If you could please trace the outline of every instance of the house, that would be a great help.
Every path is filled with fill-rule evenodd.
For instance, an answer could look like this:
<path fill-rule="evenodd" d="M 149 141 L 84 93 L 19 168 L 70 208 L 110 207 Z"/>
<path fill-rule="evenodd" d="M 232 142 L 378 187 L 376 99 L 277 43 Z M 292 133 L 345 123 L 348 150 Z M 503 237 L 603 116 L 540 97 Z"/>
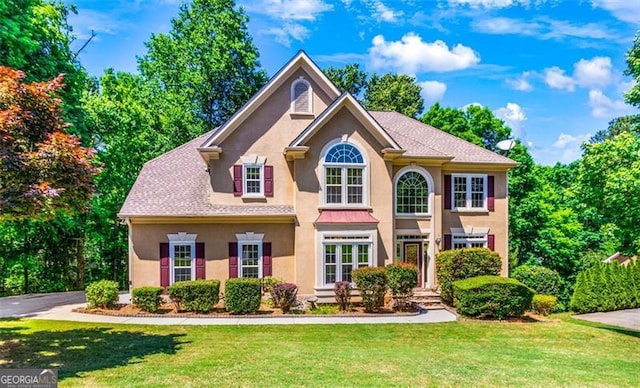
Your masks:
<path fill-rule="evenodd" d="M 630 257 L 628 256 L 623 255 L 619 252 L 615 253 L 601 262 L 606 263 L 611 263 L 616 262 L 621 265 L 625 266 L 630 264 L 631 263 L 636 262 L 637 258 L 635 255 Z"/>
<path fill-rule="evenodd" d="M 301 295 L 333 296 L 334 282 L 351 279 L 351 272 L 361 266 L 382 266 L 398 261 L 415 263 L 419 269 L 418 287 L 436 288 L 434 257 L 437 252 L 451 248 L 487 247 L 498 252 L 503 259 L 502 274 L 508 275 L 508 227 L 507 172 L 516 162 L 396 112 L 366 110 L 351 94 L 341 93 L 304 52 L 300 51 L 254 96 L 223 125 L 145 164 L 118 215 L 129 227 L 129 272 L 131 288 L 147 285 L 166 286 L 178 281 L 191 279 L 277 276 L 298 285 Z"/>

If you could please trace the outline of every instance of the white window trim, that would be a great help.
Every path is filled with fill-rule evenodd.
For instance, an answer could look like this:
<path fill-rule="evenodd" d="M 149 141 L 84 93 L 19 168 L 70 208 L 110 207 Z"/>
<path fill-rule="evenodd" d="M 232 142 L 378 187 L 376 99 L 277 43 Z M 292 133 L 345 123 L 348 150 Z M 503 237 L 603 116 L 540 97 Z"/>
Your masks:
<path fill-rule="evenodd" d="M 465 244 L 465 248 L 471 248 L 473 244 L 482 243 L 484 248 L 488 248 L 488 233 L 478 233 L 466 234 L 460 233 L 458 234 L 452 234 L 451 249 L 459 249 L 461 248 L 456 248 L 456 244 Z"/>
<path fill-rule="evenodd" d="M 196 253 L 195 249 L 197 234 L 188 234 L 184 232 L 180 232 L 176 234 L 168 234 L 169 244 L 170 268 L 170 284 L 175 284 L 175 268 L 174 264 L 175 252 L 175 246 L 190 246 L 191 252 L 191 280 L 195 280 L 195 265 Z"/>
<path fill-rule="evenodd" d="M 357 230 L 352 231 L 328 232 L 317 232 L 317 239 L 316 282 L 315 290 L 328 289 L 332 289 L 335 283 L 325 283 L 326 278 L 325 253 L 325 246 L 329 245 L 350 244 L 354 245 L 363 244 L 368 244 L 369 248 L 368 266 L 373 268 L 377 252 L 377 235 L 376 231 L 366 230 L 367 231 Z M 341 260 L 337 249 L 336 254 L 336 281 L 340 281 L 342 273 Z M 357 248 L 352 251 L 353 259 L 353 269 L 357 268 Z"/>
<path fill-rule="evenodd" d="M 488 174 L 451 174 L 451 207 L 452 211 L 465 212 L 488 212 Z M 483 207 L 471 207 L 472 200 L 471 191 L 471 181 L 473 177 L 483 177 Z M 462 177 L 466 178 L 466 207 L 455 207 L 455 177 Z"/>
<path fill-rule="evenodd" d="M 242 167 L 243 165 L 242 176 L 242 198 L 265 198 L 265 184 L 264 167 L 266 163 L 266 157 L 254 155 L 246 155 L 241 157 Z M 248 193 L 247 190 L 248 185 L 247 184 L 247 168 L 259 168 L 260 180 L 260 193 Z"/>
<path fill-rule="evenodd" d="M 343 135 L 342 138 L 331 141 L 325 145 L 321 152 L 320 165 L 322 173 L 322 181 L 320 187 L 320 206 L 323 208 L 356 208 L 360 209 L 369 207 L 369 175 L 368 160 L 361 146 L 357 143 L 347 139 L 347 135 Z M 346 143 L 355 147 L 360 153 L 363 159 L 363 164 L 352 164 L 330 163 L 325 162 L 326 155 L 332 148 L 341 143 Z M 327 203 L 326 198 L 326 171 L 327 167 L 332 167 L 341 168 L 342 194 L 341 203 Z M 353 167 L 362 168 L 362 203 L 348 203 L 347 192 L 347 169 Z"/>
<path fill-rule="evenodd" d="M 399 217 L 407 217 L 411 218 L 416 217 L 431 217 L 434 204 L 434 182 L 429 172 L 424 168 L 416 166 L 408 166 L 401 169 L 397 172 L 393 182 L 394 198 L 394 214 Z M 428 213 L 397 213 L 397 185 L 400 178 L 408 172 L 416 172 L 422 175 L 427 180 L 428 188 Z"/>
<path fill-rule="evenodd" d="M 290 92 L 290 112 L 293 114 L 313 114 L 313 92 L 311 84 L 307 80 L 301 77 L 291 83 Z M 298 83 L 303 83 L 307 85 L 308 89 L 308 106 L 309 110 L 305 111 L 297 111 L 295 107 L 295 88 Z"/>
<path fill-rule="evenodd" d="M 249 232 L 247 232 L 243 234 L 236 234 L 236 238 L 238 243 L 238 277 L 242 279 L 242 266 L 243 264 L 242 249 L 244 245 L 258 245 L 258 277 L 259 279 L 263 278 L 263 244 L 264 234 Z"/>

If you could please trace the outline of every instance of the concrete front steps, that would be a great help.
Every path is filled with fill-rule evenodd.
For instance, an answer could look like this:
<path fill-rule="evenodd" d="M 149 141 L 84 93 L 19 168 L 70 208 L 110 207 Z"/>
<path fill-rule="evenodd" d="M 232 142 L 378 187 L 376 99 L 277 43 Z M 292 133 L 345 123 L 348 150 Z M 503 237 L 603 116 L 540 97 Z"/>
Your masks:
<path fill-rule="evenodd" d="M 420 288 L 415 288 L 413 297 L 409 301 L 416 309 L 429 310 L 446 310 L 439 293 L 434 290 L 430 289 Z"/>

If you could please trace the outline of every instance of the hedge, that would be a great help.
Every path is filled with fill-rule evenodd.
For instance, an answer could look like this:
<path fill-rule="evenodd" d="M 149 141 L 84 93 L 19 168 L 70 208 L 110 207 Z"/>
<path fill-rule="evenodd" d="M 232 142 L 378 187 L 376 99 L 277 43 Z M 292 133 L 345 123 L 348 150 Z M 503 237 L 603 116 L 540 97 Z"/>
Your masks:
<path fill-rule="evenodd" d="M 474 317 L 494 317 L 501 319 L 508 317 L 520 317 L 528 310 L 531 305 L 534 291 L 516 279 L 497 276 L 478 276 L 454 282 L 454 303 L 458 312 L 464 315 Z"/>
<path fill-rule="evenodd" d="M 118 284 L 116 281 L 106 280 L 100 280 L 89 285 L 86 289 L 86 297 L 89 308 L 106 308 L 111 307 L 119 300 L 119 293 Z"/>
<path fill-rule="evenodd" d="M 532 310 L 538 314 L 545 316 L 549 314 L 555 307 L 557 303 L 557 297 L 550 295 L 538 294 L 533 296 L 532 303 Z"/>
<path fill-rule="evenodd" d="M 502 267 L 502 260 L 497 253 L 486 248 L 470 248 L 468 249 L 459 249 L 449 250 L 441 252 L 436 255 L 436 271 L 437 279 L 440 289 L 440 295 L 443 301 L 449 305 L 453 304 L 453 283 L 456 281 L 473 277 L 485 275 L 499 275 Z"/>
<path fill-rule="evenodd" d="M 233 278 L 227 280 L 225 287 L 225 306 L 226 310 L 234 314 L 243 314 L 252 313 L 258 311 L 260 307 L 261 297 L 261 283 L 260 279 L 254 278 Z"/>
<path fill-rule="evenodd" d="M 215 279 L 208 280 L 200 280 L 176 282 L 169 287 L 168 292 L 171 299 L 177 305 L 178 309 L 182 309 L 193 312 L 202 313 L 209 313 L 213 308 L 213 306 L 219 302 L 220 281 Z"/>
<path fill-rule="evenodd" d="M 418 269 L 415 265 L 407 263 L 394 263 L 386 266 L 386 273 L 387 281 L 392 293 L 392 297 L 396 300 L 399 310 L 405 309 L 407 301 L 413 294 L 413 290 L 417 283 L 418 279 Z"/>
<path fill-rule="evenodd" d="M 366 312 L 373 312 L 384 305 L 384 296 L 387 290 L 387 284 L 386 271 L 385 267 L 362 267 L 354 270 L 353 269 L 352 276 L 357 288 L 359 289 L 362 300 L 362 303 Z"/>
<path fill-rule="evenodd" d="M 140 287 L 132 290 L 132 299 L 133 305 L 144 311 L 154 313 L 158 312 L 160 306 L 162 302 L 161 296 L 160 296 L 164 289 L 161 287 L 146 286 L 144 287 Z"/>
<path fill-rule="evenodd" d="M 523 265 L 514 269 L 511 274 L 511 277 L 516 279 L 534 290 L 537 294 L 552 295 L 558 296 L 560 290 L 561 278 L 558 272 L 554 270 L 541 266 L 533 265 Z"/>
<path fill-rule="evenodd" d="M 571 310 L 580 313 L 601 312 L 625 309 L 640 308 L 640 264 L 634 263 L 624 266 L 614 263 L 597 265 L 579 273 L 570 303 Z"/>

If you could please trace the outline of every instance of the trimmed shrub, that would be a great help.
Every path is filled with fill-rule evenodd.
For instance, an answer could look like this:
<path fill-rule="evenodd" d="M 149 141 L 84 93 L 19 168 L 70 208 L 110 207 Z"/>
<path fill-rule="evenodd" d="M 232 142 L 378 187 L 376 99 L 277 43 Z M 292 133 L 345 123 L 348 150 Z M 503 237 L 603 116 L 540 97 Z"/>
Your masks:
<path fill-rule="evenodd" d="M 383 267 L 363 267 L 353 270 L 352 275 L 357 288 L 359 289 L 362 300 L 362 302 L 366 312 L 373 312 L 384 305 L 384 296 L 387 290 L 387 286 L 386 269 Z"/>
<path fill-rule="evenodd" d="M 260 307 L 261 297 L 261 283 L 260 279 L 254 278 L 233 278 L 227 280 L 225 287 L 225 306 L 226 310 L 234 314 L 243 314 L 252 313 L 258 311 Z"/>
<path fill-rule="evenodd" d="M 534 291 L 515 279 L 496 276 L 478 276 L 454 282 L 454 296 L 455 306 L 458 312 L 464 315 L 474 317 L 494 317 L 501 319 L 508 317 L 520 317 L 529 309 L 534 293 Z"/>
<path fill-rule="evenodd" d="M 199 313 L 207 313 L 211 311 L 214 305 L 219 302 L 220 280 L 210 279 L 212 280 L 200 280 L 176 282 L 169 287 L 168 292 L 171 299 L 176 305 L 178 310 L 183 309 L 187 311 Z"/>
<path fill-rule="evenodd" d="M 561 278 L 558 272 L 554 270 L 541 266 L 531 265 L 523 265 L 514 269 L 511 276 L 535 291 L 538 294 L 551 295 L 555 295 L 557 296 L 560 291 Z"/>
<path fill-rule="evenodd" d="M 580 313 L 600 312 L 636 308 L 640 307 L 640 268 L 637 263 L 623 266 L 616 263 L 595 265 L 579 273 L 570 303 L 571 310 Z"/>
<path fill-rule="evenodd" d="M 453 285 L 455 281 L 483 275 L 499 275 L 503 261 L 497 253 L 486 248 L 470 248 L 468 249 L 459 249 L 449 250 L 441 252 L 436 255 L 436 271 L 437 279 L 440 289 L 440 295 L 443 301 L 449 305 L 453 304 L 453 294 L 454 290 Z"/>
<path fill-rule="evenodd" d="M 352 287 L 350 282 L 346 281 L 339 281 L 335 283 L 334 288 L 335 298 L 339 306 L 340 311 L 344 312 L 350 310 L 350 304 Z"/>
<path fill-rule="evenodd" d="M 273 292 L 274 288 L 277 284 L 281 284 L 284 283 L 284 279 L 279 277 L 265 276 L 267 277 L 262 278 L 262 285 L 263 293 L 268 294 L 272 297 L 273 297 Z"/>
<path fill-rule="evenodd" d="M 163 287 L 144 286 L 146 287 L 140 287 L 132 290 L 132 299 L 133 305 L 144 311 L 152 313 L 156 313 L 159 309 L 162 302 L 161 294 L 163 291 Z"/>
<path fill-rule="evenodd" d="M 111 307 L 119 300 L 119 293 L 118 284 L 116 281 L 106 280 L 100 280 L 89 285 L 86 289 L 86 297 L 89 308 L 106 308 Z"/>
<path fill-rule="evenodd" d="M 415 265 L 407 263 L 394 263 L 386 266 L 386 273 L 387 281 L 393 297 L 396 300 L 399 310 L 405 309 L 407 301 L 413 294 L 413 290 L 417 283 L 418 277 L 418 269 Z"/>
<path fill-rule="evenodd" d="M 276 284 L 273 290 L 274 303 L 282 309 L 283 313 L 288 313 L 292 306 L 294 306 L 297 302 L 297 296 L 298 288 L 295 284 L 291 283 L 283 283 L 279 284 Z"/>
<path fill-rule="evenodd" d="M 538 314 L 545 316 L 549 314 L 555 307 L 557 303 L 557 297 L 551 295 L 537 294 L 533 296 L 532 303 L 532 310 Z"/>

